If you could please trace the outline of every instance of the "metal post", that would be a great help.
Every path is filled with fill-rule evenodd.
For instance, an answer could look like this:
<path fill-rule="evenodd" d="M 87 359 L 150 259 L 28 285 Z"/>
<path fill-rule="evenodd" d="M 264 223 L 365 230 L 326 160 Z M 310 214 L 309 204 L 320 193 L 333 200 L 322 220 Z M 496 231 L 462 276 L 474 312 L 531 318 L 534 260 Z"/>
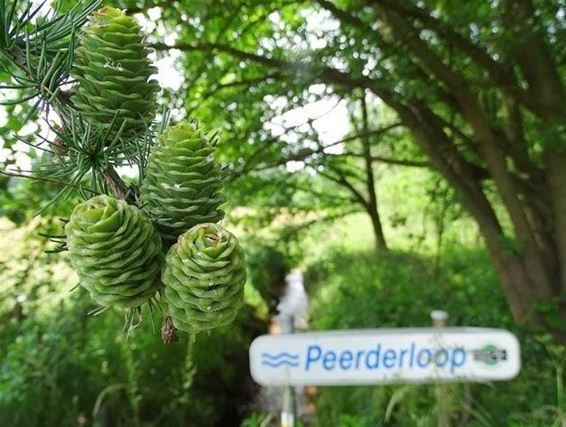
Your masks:
<path fill-rule="evenodd" d="M 446 404 L 450 394 L 445 385 L 441 384 L 437 384 L 435 387 L 435 393 L 437 416 L 437 427 L 450 427 L 450 423 L 449 412 Z M 445 311 L 439 310 L 435 310 L 430 313 L 431 320 L 434 327 L 442 328 L 446 326 L 446 322 L 448 318 L 448 313 Z"/>
<path fill-rule="evenodd" d="M 283 398 L 283 408 L 281 414 L 281 427 L 295 427 L 296 411 L 296 399 L 294 386 L 285 386 Z M 294 334 L 294 316 L 290 315 L 281 315 L 282 329 L 282 334 Z"/>
<path fill-rule="evenodd" d="M 446 321 L 448 317 L 448 313 L 445 311 L 439 310 L 435 310 L 430 313 L 431 320 L 434 327 L 445 327 L 446 325 Z"/>

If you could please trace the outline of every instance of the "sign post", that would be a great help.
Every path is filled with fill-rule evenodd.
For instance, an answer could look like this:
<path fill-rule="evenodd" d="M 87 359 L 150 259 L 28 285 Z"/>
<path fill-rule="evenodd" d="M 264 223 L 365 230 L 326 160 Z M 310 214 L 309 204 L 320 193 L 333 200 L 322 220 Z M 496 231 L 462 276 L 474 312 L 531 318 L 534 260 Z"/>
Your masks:
<path fill-rule="evenodd" d="M 437 427 L 450 427 L 449 414 L 446 407 L 446 400 L 445 398 L 447 390 L 445 385 L 440 384 L 435 385 L 435 394 L 437 418 Z M 446 322 L 448 318 L 448 313 L 441 310 L 435 310 L 430 313 L 432 324 L 435 327 L 441 328 L 446 327 Z"/>
<path fill-rule="evenodd" d="M 294 387 L 288 383 L 284 388 L 283 401 L 283 409 L 281 413 L 281 427 L 295 427 L 296 409 L 296 399 Z M 293 334 L 294 330 L 294 317 L 291 315 L 284 315 L 282 318 L 282 334 Z"/>
<path fill-rule="evenodd" d="M 477 328 L 411 328 L 334 331 L 262 336 L 255 339 L 250 347 L 250 364 L 251 374 L 255 381 L 266 386 L 391 384 L 396 383 L 476 382 L 507 380 L 515 377 L 520 369 L 520 352 L 518 340 L 510 332 L 499 329 Z"/>

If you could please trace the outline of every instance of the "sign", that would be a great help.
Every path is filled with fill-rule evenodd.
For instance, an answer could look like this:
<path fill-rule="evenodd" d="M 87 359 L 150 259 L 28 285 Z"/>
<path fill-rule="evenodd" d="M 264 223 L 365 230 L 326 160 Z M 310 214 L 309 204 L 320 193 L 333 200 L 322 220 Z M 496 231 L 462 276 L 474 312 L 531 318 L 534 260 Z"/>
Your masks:
<path fill-rule="evenodd" d="M 430 382 L 507 380 L 515 377 L 520 369 L 520 350 L 517 338 L 508 331 L 497 329 L 475 328 L 399 328 L 386 329 L 334 331 L 281 335 L 264 335 L 255 339 L 250 346 L 250 368 L 253 379 L 261 385 L 353 385 L 407 382 L 421 383 Z"/>

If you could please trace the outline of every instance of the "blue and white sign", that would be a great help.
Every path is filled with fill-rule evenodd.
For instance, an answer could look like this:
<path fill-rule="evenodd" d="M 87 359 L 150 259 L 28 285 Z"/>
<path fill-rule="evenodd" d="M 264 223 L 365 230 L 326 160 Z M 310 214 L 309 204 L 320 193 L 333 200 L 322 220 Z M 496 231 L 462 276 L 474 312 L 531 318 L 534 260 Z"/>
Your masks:
<path fill-rule="evenodd" d="M 401 382 L 487 381 L 513 379 L 520 371 L 520 350 L 517 338 L 508 331 L 497 329 L 475 328 L 400 328 L 387 329 L 334 331 L 285 335 L 264 335 L 254 340 L 250 348 L 250 365 L 252 377 L 261 385 L 344 385 L 381 384 Z"/>

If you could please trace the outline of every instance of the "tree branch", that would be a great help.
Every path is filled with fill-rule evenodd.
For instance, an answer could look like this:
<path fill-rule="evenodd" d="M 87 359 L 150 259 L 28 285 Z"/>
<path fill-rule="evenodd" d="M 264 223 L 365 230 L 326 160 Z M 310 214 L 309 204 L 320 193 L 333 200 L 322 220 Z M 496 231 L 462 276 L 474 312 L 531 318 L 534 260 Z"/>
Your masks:
<path fill-rule="evenodd" d="M 284 61 L 241 50 L 230 46 L 219 43 L 214 43 L 206 42 L 197 44 L 185 43 L 177 43 L 173 45 L 168 45 L 164 43 L 158 42 L 147 45 L 156 50 L 167 50 L 176 49 L 185 52 L 190 52 L 199 51 L 204 52 L 217 51 L 229 54 L 237 58 L 245 60 L 249 60 L 273 67 L 280 67 L 287 68 L 290 64 Z"/>
<path fill-rule="evenodd" d="M 35 181 L 48 183 L 56 185 L 61 187 L 65 187 L 83 191 L 88 192 L 95 195 L 100 195 L 97 191 L 65 182 L 52 179 L 49 178 L 23 174 L 21 173 L 11 172 L 0 170 L 0 175 L 2 175 L 10 177 L 14 177 L 30 179 Z"/>
<path fill-rule="evenodd" d="M 337 176 L 334 176 L 324 171 L 317 171 L 320 175 L 346 188 L 350 192 L 357 202 L 363 206 L 367 210 L 368 206 L 368 202 L 360 192 L 351 184 L 343 173 L 337 168 L 331 166 L 327 166 L 327 168 L 333 171 Z"/>
<path fill-rule="evenodd" d="M 305 192 L 313 195 L 321 199 L 326 199 L 330 201 L 355 202 L 357 203 L 357 200 L 350 196 L 343 196 L 336 194 L 330 194 L 321 192 L 316 190 L 311 187 L 306 187 L 295 184 L 289 183 L 288 186 L 296 190 Z"/>
<path fill-rule="evenodd" d="M 368 136 L 361 138 L 366 176 L 366 190 L 368 194 L 367 211 L 371 219 L 374 231 L 376 248 L 378 252 L 387 251 L 387 246 L 379 213 L 374 170 L 374 162 L 372 159 L 370 138 Z M 366 92 L 362 91 L 361 101 L 362 123 L 362 129 L 367 133 L 369 129 L 369 117 L 366 99 Z"/>
<path fill-rule="evenodd" d="M 430 168 L 433 166 L 427 161 L 420 161 L 405 159 L 398 159 L 384 156 L 374 155 L 370 155 L 369 158 L 372 162 L 379 162 L 394 165 L 409 167 L 426 168 Z M 346 152 L 348 153 L 338 154 L 340 155 L 358 157 L 365 158 L 365 153 L 360 153 Z"/>
<path fill-rule="evenodd" d="M 353 27 L 363 31 L 366 35 L 370 35 L 375 34 L 375 30 L 367 23 L 361 19 L 354 15 L 342 9 L 337 6 L 332 2 L 328 0 L 315 0 L 321 7 L 325 9 L 331 13 L 342 22 L 346 23 Z"/>
<path fill-rule="evenodd" d="M 167 45 L 163 43 L 156 43 L 149 46 L 159 50 L 177 49 L 184 52 L 190 52 L 199 51 L 203 52 L 214 51 L 222 52 L 243 60 L 247 60 L 273 68 L 291 73 L 294 77 L 300 69 L 307 69 L 313 74 L 312 82 L 319 81 L 329 84 L 337 84 L 349 89 L 360 88 L 370 89 L 375 94 L 384 100 L 393 99 L 393 93 L 388 91 L 385 85 L 366 76 L 353 76 L 348 73 L 339 70 L 319 63 L 315 63 L 304 61 L 291 61 L 284 59 L 280 59 L 245 51 L 229 46 L 217 43 L 201 43 L 197 44 L 185 43 L 179 43 L 172 45 Z"/>
<path fill-rule="evenodd" d="M 256 78 L 245 79 L 223 84 L 218 84 L 215 88 L 211 90 L 206 92 L 202 97 L 203 99 L 207 99 L 222 91 L 223 90 L 240 86 L 247 87 L 261 83 L 266 82 L 271 79 L 275 79 L 281 75 L 277 72 L 269 74 Z"/>
<path fill-rule="evenodd" d="M 276 163 L 265 165 L 255 168 L 248 167 L 252 160 L 254 160 L 263 152 L 268 148 L 268 142 L 265 143 L 253 153 L 240 171 L 235 173 L 235 177 L 239 177 L 248 173 L 266 170 L 284 165 L 291 161 L 303 161 L 315 154 L 322 154 L 326 149 L 364 137 L 369 136 L 378 136 L 389 131 L 402 126 L 402 124 L 397 122 L 386 126 L 382 128 L 370 131 L 366 133 L 362 132 L 325 145 L 315 149 L 305 148 L 292 155 L 287 156 Z M 278 140 L 278 138 L 274 138 L 274 142 Z M 405 164 L 405 166 L 409 166 L 409 164 Z"/>
<path fill-rule="evenodd" d="M 426 28 L 435 32 L 452 46 L 456 48 L 461 52 L 469 57 L 488 72 L 501 87 L 520 93 L 523 98 L 526 94 L 517 85 L 514 80 L 513 75 L 504 65 L 499 63 L 490 56 L 487 52 L 467 38 L 439 19 L 431 15 L 429 11 L 420 7 L 403 0 L 374 0 L 370 2 L 375 6 L 382 6 L 390 9 L 409 19 L 414 19 L 420 22 Z"/>
<path fill-rule="evenodd" d="M 297 225 L 289 227 L 282 232 L 282 238 L 286 239 L 300 231 L 316 224 L 320 224 L 322 222 L 330 222 L 348 215 L 354 214 L 359 212 L 359 209 L 346 209 L 346 210 L 332 214 L 329 214 L 325 216 L 313 219 Z"/>
<path fill-rule="evenodd" d="M 513 35 L 517 47 L 511 53 L 516 60 L 528 85 L 528 92 L 533 103 L 528 107 L 540 117 L 551 122 L 556 120 L 562 122 L 566 113 L 565 99 L 566 95 L 566 89 L 559 73 L 559 67 L 548 48 L 548 44 L 541 32 L 536 30 L 540 21 L 532 1 L 528 0 L 507 0 L 503 2 L 504 8 L 503 20 L 504 28 Z"/>

